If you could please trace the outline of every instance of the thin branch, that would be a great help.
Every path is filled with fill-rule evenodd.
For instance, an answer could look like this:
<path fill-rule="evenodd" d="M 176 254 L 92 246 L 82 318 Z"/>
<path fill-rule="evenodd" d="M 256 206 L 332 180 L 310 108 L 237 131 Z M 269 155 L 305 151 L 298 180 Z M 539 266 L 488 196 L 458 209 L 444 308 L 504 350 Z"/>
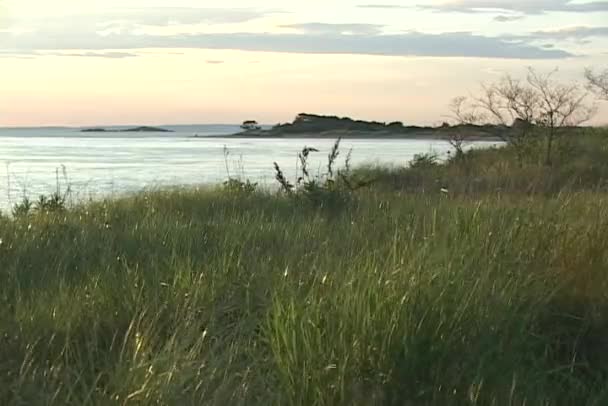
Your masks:
<path fill-rule="evenodd" d="M 602 72 L 594 72 L 591 68 L 587 68 L 585 72 L 585 76 L 587 80 L 589 90 L 593 92 L 603 99 L 608 101 L 608 68 Z"/>

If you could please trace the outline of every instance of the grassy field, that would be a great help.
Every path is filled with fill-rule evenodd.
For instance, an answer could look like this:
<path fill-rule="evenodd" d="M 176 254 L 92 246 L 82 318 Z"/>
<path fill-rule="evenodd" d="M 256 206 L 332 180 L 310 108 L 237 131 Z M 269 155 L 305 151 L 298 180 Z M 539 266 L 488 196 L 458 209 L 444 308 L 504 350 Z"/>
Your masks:
<path fill-rule="evenodd" d="M 533 146 L 522 161 L 511 148 L 472 152 L 437 166 L 430 157 L 418 159 L 413 168 L 362 168 L 353 174 L 375 183 L 356 192 L 328 192 L 311 199 L 305 194 L 284 195 L 229 188 L 143 192 L 132 197 L 62 209 L 40 210 L 0 219 L 0 404 L 5 405 L 434 405 L 608 405 L 608 287 L 608 134 L 598 132 L 564 143 L 551 168 L 539 164 Z"/>

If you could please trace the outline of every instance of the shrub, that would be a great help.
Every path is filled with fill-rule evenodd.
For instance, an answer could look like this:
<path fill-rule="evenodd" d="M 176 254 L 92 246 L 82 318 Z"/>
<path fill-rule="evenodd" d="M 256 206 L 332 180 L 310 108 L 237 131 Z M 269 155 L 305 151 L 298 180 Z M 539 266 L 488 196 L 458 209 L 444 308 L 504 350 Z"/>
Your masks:
<path fill-rule="evenodd" d="M 246 195 L 255 193 L 258 187 L 258 183 L 254 183 L 249 180 L 243 181 L 239 179 L 231 178 L 223 183 L 223 190 L 230 194 L 246 194 Z"/>
<path fill-rule="evenodd" d="M 436 153 L 432 152 L 433 153 L 416 154 L 413 159 L 410 163 L 410 168 L 420 168 L 422 169 L 431 167 L 435 167 L 439 165 L 438 157 Z"/>
<path fill-rule="evenodd" d="M 20 217 L 29 215 L 33 207 L 33 203 L 28 199 L 30 198 L 24 197 L 21 202 L 15 204 L 12 210 L 12 213 L 14 217 Z"/>
<path fill-rule="evenodd" d="M 304 147 L 298 155 L 300 166 L 297 174 L 295 183 L 291 183 L 286 177 L 278 164 L 274 162 L 275 172 L 275 178 L 280 185 L 283 192 L 291 196 L 303 197 L 315 207 L 330 208 L 336 209 L 343 207 L 351 200 L 355 191 L 370 185 L 372 181 L 358 179 L 352 174 L 350 165 L 352 150 L 346 155 L 343 169 L 336 170 L 335 166 L 340 155 L 341 138 L 337 138 L 328 156 L 327 172 L 316 176 L 311 175 L 308 166 L 308 161 L 311 154 L 320 150 L 310 147 Z"/>
<path fill-rule="evenodd" d="M 58 193 L 54 193 L 48 196 L 44 195 L 40 195 L 39 199 L 34 205 L 34 209 L 39 212 L 43 212 L 47 213 L 64 211 L 66 208 L 66 197 Z"/>
<path fill-rule="evenodd" d="M 33 202 L 27 197 L 24 197 L 19 203 L 15 204 L 12 210 L 13 217 L 21 217 L 29 215 L 34 212 L 39 213 L 45 213 L 45 214 L 65 211 L 67 208 L 67 197 L 56 192 L 50 195 L 40 195 L 37 201 Z"/>

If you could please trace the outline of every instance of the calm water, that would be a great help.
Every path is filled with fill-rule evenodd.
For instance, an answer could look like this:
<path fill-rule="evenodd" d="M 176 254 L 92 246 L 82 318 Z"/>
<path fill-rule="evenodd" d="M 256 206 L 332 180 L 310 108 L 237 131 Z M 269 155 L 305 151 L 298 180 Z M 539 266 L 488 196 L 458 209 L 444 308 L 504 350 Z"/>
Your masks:
<path fill-rule="evenodd" d="M 69 182 L 75 198 L 98 198 L 102 196 L 113 196 L 153 187 L 212 184 L 224 181 L 229 170 L 232 176 L 240 176 L 268 185 L 274 184 L 273 162 L 277 162 L 291 179 L 295 175 L 297 153 L 304 146 L 317 147 L 321 152 L 313 154 L 311 169 L 321 172 L 333 141 L 314 139 L 264 140 L 221 138 L 238 130 L 237 126 L 184 126 L 171 128 L 177 132 L 134 134 L 130 133 L 84 134 L 74 129 L 0 129 L 0 208 L 5 210 L 26 195 L 32 198 L 55 191 L 59 182 L 63 189 Z M 416 154 L 434 151 L 444 156 L 451 147 L 443 141 L 397 140 L 345 140 L 342 145 L 343 159 L 348 149 L 353 148 L 352 165 L 372 163 L 404 165 Z M 224 146 L 229 150 L 227 171 L 224 155 Z M 194 138 L 195 133 L 201 136 L 217 136 L 212 138 Z M 495 143 L 479 143 L 480 146 L 489 146 Z"/>

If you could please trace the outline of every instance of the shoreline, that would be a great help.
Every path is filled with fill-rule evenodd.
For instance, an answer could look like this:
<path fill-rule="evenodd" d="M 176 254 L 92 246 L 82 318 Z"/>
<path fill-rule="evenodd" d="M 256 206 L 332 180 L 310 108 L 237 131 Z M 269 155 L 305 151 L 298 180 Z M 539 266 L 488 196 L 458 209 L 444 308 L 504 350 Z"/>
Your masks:
<path fill-rule="evenodd" d="M 349 139 L 380 140 L 397 140 L 430 141 L 449 141 L 449 136 L 437 134 L 432 132 L 420 132 L 409 134 L 362 132 L 360 133 L 344 132 L 325 132 L 323 133 L 281 134 L 280 135 L 264 134 L 254 134 L 240 133 L 228 135 L 214 136 L 195 136 L 192 138 L 218 138 L 241 139 L 283 139 L 287 140 L 308 139 L 335 139 L 340 138 L 344 140 Z M 504 140 L 497 136 L 491 135 L 476 135 L 468 136 L 466 142 L 503 142 Z"/>

